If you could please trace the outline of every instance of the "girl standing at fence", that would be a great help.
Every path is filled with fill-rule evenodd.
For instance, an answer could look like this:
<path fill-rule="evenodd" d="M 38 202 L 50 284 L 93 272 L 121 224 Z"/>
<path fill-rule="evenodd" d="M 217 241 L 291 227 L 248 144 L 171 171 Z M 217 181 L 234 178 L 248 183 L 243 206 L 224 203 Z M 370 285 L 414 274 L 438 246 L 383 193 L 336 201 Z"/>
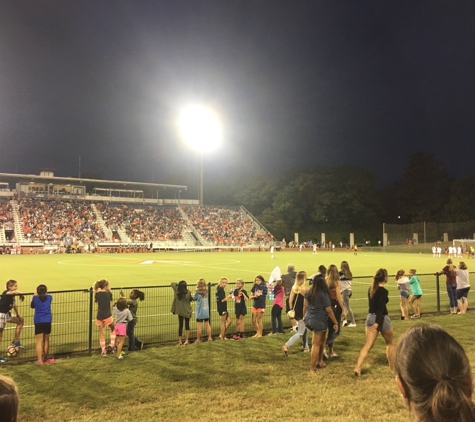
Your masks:
<path fill-rule="evenodd" d="M 291 305 L 294 312 L 294 317 L 297 322 L 297 331 L 281 348 L 284 357 L 287 357 L 289 348 L 297 341 L 301 338 L 304 352 L 309 352 L 307 333 L 307 329 L 304 322 L 304 314 L 303 310 L 304 306 L 304 298 L 307 291 L 307 275 L 305 271 L 299 271 L 296 278 L 294 285 L 292 288 L 289 300 L 289 304 Z"/>
<path fill-rule="evenodd" d="M 18 290 L 18 283 L 14 280 L 9 280 L 6 284 L 6 290 L 1 294 L 0 301 L 0 343 L 1 341 L 6 323 L 16 324 L 14 339 L 11 343 L 17 347 L 23 348 L 19 340 L 20 334 L 25 320 L 20 316 L 17 305 L 15 301 L 15 297 L 18 296 L 22 302 L 25 298 Z M 6 362 L 7 358 L 0 358 L 0 363 Z M 16 316 L 11 316 L 11 310 L 13 309 Z"/>
<path fill-rule="evenodd" d="M 134 319 L 127 324 L 127 336 L 129 340 L 128 351 L 142 350 L 145 344 L 135 336 L 135 327 L 137 323 L 137 318 L 138 300 L 143 301 L 145 296 L 143 292 L 137 289 L 133 289 L 130 294 L 127 303 L 129 309 Z M 120 296 L 125 297 L 121 289 Z"/>
<path fill-rule="evenodd" d="M 236 281 L 236 287 L 233 292 L 234 300 L 235 304 L 236 326 L 236 333 L 233 337 L 234 340 L 239 340 L 243 339 L 244 335 L 244 319 L 247 312 L 247 308 L 246 303 L 249 299 L 247 291 L 244 288 L 244 281 L 239 278 Z"/>
<path fill-rule="evenodd" d="M 407 276 L 406 277 L 405 272 L 402 268 L 401 270 L 397 271 L 395 278 L 399 292 L 400 298 L 401 320 L 409 320 L 408 312 L 407 301 L 410 295 L 410 289 L 409 280 Z"/>
<path fill-rule="evenodd" d="M 263 276 L 258 274 L 255 278 L 254 284 L 251 290 L 251 299 L 253 299 L 252 318 L 252 322 L 255 329 L 257 333 L 252 337 L 262 337 L 263 329 L 263 315 L 265 311 L 267 291 L 267 287 Z"/>
<path fill-rule="evenodd" d="M 233 297 L 232 294 L 226 295 L 225 289 L 228 283 L 228 278 L 222 277 L 219 282 L 216 292 L 217 305 L 217 309 L 220 316 L 220 334 L 219 336 L 220 340 L 228 340 L 225 336 L 226 331 L 229 327 L 231 325 L 232 321 L 229 315 L 227 307 L 227 301 Z"/>
<path fill-rule="evenodd" d="M 410 275 L 409 283 L 411 288 L 412 294 L 409 304 L 413 312 L 412 318 L 421 318 L 421 304 L 422 290 L 420 286 L 420 281 L 416 274 L 416 269 L 409 269 L 409 277 Z M 416 307 L 414 307 L 414 302 L 416 302 Z"/>
<path fill-rule="evenodd" d="M 110 291 L 110 285 L 108 281 L 104 279 L 101 279 L 94 284 L 95 297 L 95 301 L 98 305 L 98 308 L 96 320 L 96 324 L 99 328 L 100 332 L 99 339 L 101 350 L 101 355 L 104 356 L 114 351 L 116 335 L 115 332 L 115 327 L 112 316 L 110 304 L 113 299 L 112 294 Z M 110 344 L 106 350 L 105 341 L 105 328 L 107 326 L 111 329 L 110 339 Z"/>
<path fill-rule="evenodd" d="M 275 283 L 274 290 L 274 298 L 272 311 L 271 315 L 272 325 L 272 334 L 278 334 L 276 333 L 284 334 L 283 328 L 283 324 L 281 316 L 284 305 L 284 288 L 282 284 L 282 280 L 278 279 Z"/>
<path fill-rule="evenodd" d="M 459 267 L 456 272 L 456 276 L 457 288 L 456 292 L 460 314 L 465 314 L 468 309 L 468 293 L 470 289 L 469 278 L 469 273 L 466 265 L 463 261 L 459 262 Z"/>
<path fill-rule="evenodd" d="M 190 291 L 188 290 L 186 281 L 183 280 L 178 283 L 172 283 L 171 286 L 174 292 L 174 297 L 171 310 L 172 314 L 178 315 L 179 328 L 178 331 L 178 345 L 189 345 L 190 325 L 190 320 L 192 313 L 191 301 L 193 300 Z M 182 344 L 183 325 L 185 325 L 185 342 Z"/>
<path fill-rule="evenodd" d="M 386 305 L 389 300 L 388 290 L 384 287 L 388 280 L 387 270 L 381 268 L 376 273 L 373 279 L 372 285 L 368 291 L 369 305 L 369 312 L 366 319 L 365 326 L 365 332 L 366 342 L 359 354 L 357 364 L 353 372 L 357 376 L 361 375 L 362 366 L 366 357 L 373 346 L 379 331 L 386 342 L 386 354 L 391 372 L 394 367 L 394 335 L 391 321 L 389 317 Z"/>
<path fill-rule="evenodd" d="M 446 266 L 438 273 L 438 275 L 445 274 L 446 278 L 446 285 L 448 296 L 449 296 L 450 314 L 457 314 L 457 300 L 456 291 L 457 287 L 456 278 L 456 268 L 453 263 L 452 259 L 448 258 L 446 262 Z"/>
<path fill-rule="evenodd" d="M 120 297 L 113 308 L 113 312 L 115 316 L 116 320 L 115 329 L 115 333 L 117 337 L 117 359 L 123 359 L 124 357 L 122 350 L 125 338 L 127 331 L 127 327 L 128 323 L 132 321 L 133 317 L 130 311 L 127 306 L 127 301 L 124 297 Z"/>
<path fill-rule="evenodd" d="M 197 336 L 196 343 L 200 343 L 201 341 L 202 324 L 205 322 L 208 339 L 208 341 L 212 341 L 212 334 L 209 319 L 210 318 L 209 303 L 208 288 L 205 279 L 199 279 L 197 283 L 197 289 L 193 298 L 193 300 L 197 301 L 196 313 L 197 329 Z"/>
<path fill-rule="evenodd" d="M 48 358 L 49 348 L 49 338 L 51 333 L 52 317 L 51 306 L 52 300 L 52 296 L 47 293 L 47 288 L 44 284 L 40 284 L 37 288 L 31 302 L 31 308 L 35 309 L 34 317 L 37 363 L 41 365 L 45 362 L 50 363 L 54 362 L 54 358 Z"/>

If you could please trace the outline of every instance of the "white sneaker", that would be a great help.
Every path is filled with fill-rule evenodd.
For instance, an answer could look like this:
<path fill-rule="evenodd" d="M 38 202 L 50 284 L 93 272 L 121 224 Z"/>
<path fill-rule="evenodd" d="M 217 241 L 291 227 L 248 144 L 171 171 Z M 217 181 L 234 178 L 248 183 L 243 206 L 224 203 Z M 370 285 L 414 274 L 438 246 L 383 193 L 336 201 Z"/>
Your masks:
<path fill-rule="evenodd" d="M 351 323 L 347 325 L 349 326 L 347 327 L 356 327 L 356 323 Z"/>
<path fill-rule="evenodd" d="M 345 318 L 342 322 L 342 326 L 345 327 L 349 324 L 348 323 L 346 319 Z"/>

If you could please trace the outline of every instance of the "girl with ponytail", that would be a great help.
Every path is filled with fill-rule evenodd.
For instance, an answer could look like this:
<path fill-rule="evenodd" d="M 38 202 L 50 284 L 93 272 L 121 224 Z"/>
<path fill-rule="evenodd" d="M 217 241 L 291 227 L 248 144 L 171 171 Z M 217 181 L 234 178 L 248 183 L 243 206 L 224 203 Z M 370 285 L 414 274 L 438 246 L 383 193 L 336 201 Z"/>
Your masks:
<path fill-rule="evenodd" d="M 366 342 L 359 354 L 358 361 L 353 373 L 357 376 L 360 376 L 363 363 L 366 357 L 373 346 L 379 331 L 386 342 L 386 353 L 390 369 L 392 370 L 394 366 L 394 338 L 391 320 L 389 319 L 386 305 L 389 300 L 387 291 L 384 286 L 388 280 L 388 275 L 387 270 L 381 268 L 376 272 L 371 286 L 368 292 L 369 302 L 369 312 L 366 319 L 365 326 L 365 330 Z"/>
<path fill-rule="evenodd" d="M 454 421 L 471 422 L 475 421 L 475 411 L 472 396 L 474 387 L 469 361 L 463 349 L 457 341 L 440 327 L 433 325 L 418 325 L 409 329 L 401 339 L 397 347 L 395 363 L 396 383 L 406 405 L 417 421 L 422 422 L 445 422 Z"/>

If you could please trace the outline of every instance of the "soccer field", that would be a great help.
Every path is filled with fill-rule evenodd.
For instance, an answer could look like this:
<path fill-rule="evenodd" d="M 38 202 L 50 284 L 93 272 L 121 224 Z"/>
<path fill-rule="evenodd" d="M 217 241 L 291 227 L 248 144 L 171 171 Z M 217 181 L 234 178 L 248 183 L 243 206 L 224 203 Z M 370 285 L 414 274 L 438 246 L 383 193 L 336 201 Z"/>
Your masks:
<path fill-rule="evenodd" d="M 26 319 L 21 338 L 26 347 L 17 359 L 34 359 L 33 311 L 30 307 L 31 295 L 38 284 L 45 283 L 53 296 L 53 330 L 51 348 L 52 354 L 60 354 L 87 351 L 91 346 L 95 350 L 98 346 L 98 332 L 93 323 L 96 311 L 94 303 L 91 313 L 91 294 L 89 290 L 96 280 L 103 278 L 109 279 L 115 299 L 119 297 L 119 291 L 122 287 L 127 295 L 132 288 L 138 287 L 145 292 L 146 300 L 139 305 L 137 335 L 148 344 L 161 344 L 176 341 L 177 320 L 170 312 L 173 294 L 169 284 L 183 279 L 193 286 L 198 278 L 205 278 L 209 283 L 216 284 L 220 277 L 227 277 L 232 287 L 236 278 L 243 278 L 246 282 L 246 288 L 249 292 L 255 275 L 262 274 L 267 281 L 273 268 L 278 265 L 285 274 L 287 263 L 293 263 L 297 270 L 305 270 L 309 276 L 317 271 L 318 266 L 334 264 L 339 267 L 342 260 L 347 260 L 354 275 L 351 306 L 357 320 L 362 322 L 367 312 L 367 291 L 376 270 L 381 267 L 386 268 L 390 275 L 388 289 L 390 293 L 389 312 L 394 319 L 400 316 L 398 291 L 393 276 L 398 269 L 417 269 L 423 291 L 423 312 L 430 313 L 437 311 L 436 279 L 434 273 L 443 267 L 445 259 L 433 259 L 431 255 L 422 254 L 359 252 L 357 256 L 350 252 L 319 252 L 316 256 L 309 252 L 287 251 L 276 253 L 273 260 L 268 252 L 236 252 L 178 253 L 75 255 L 22 255 L 1 257 L 4 280 L 13 279 L 18 280 L 19 290 L 27 294 L 24 302 L 18 302 L 21 315 Z M 211 292 L 211 322 L 214 336 L 218 333 L 219 327 L 214 296 L 214 287 Z M 265 330 L 271 329 L 270 310 L 273 301 L 268 300 L 264 321 Z M 441 302 L 443 311 L 448 305 L 445 293 L 445 284 L 442 280 Z M 4 340 L 10 341 L 14 326 L 8 325 Z M 253 331 L 249 314 L 246 320 L 246 331 Z M 59 293 L 64 290 L 75 290 L 75 292 Z M 195 333 L 194 321 L 192 327 L 192 338 Z M 288 318 L 283 316 L 284 323 L 289 324 Z M 229 310 L 233 318 L 234 313 L 231 305 Z"/>
<path fill-rule="evenodd" d="M 89 288 L 97 279 L 107 278 L 114 288 L 123 287 L 168 285 L 172 282 L 184 279 L 192 285 L 199 278 L 204 278 L 209 282 L 216 283 L 220 277 L 227 277 L 231 283 L 238 277 L 250 282 L 256 274 L 262 274 L 266 280 L 275 266 L 279 266 L 284 274 L 288 263 L 293 263 L 297 271 L 305 270 L 309 276 L 317 271 L 318 266 L 322 264 L 327 267 L 331 264 L 339 265 L 344 260 L 348 261 L 354 277 L 372 276 L 378 268 L 386 268 L 391 276 L 399 269 L 415 268 L 419 274 L 433 274 L 445 265 L 445 257 L 435 259 L 428 254 L 361 252 L 356 256 L 351 252 L 319 252 L 316 256 L 309 251 L 286 251 L 275 253 L 275 259 L 271 259 L 269 252 L 204 252 L 133 254 L 89 254 L 67 255 L 24 255 L 0 256 L 1 267 L 4 280 L 13 279 L 19 281 L 19 290 L 32 293 L 38 284 L 45 283 L 50 291 Z"/>

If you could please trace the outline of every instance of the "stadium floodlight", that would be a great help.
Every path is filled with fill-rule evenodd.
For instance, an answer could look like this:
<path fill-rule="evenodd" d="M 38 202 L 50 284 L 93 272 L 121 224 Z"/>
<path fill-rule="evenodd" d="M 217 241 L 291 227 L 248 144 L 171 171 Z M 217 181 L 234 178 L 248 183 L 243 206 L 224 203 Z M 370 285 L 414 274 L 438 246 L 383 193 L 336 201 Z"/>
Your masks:
<path fill-rule="evenodd" d="M 202 207 L 203 204 L 203 154 L 211 151 L 217 148 L 221 140 L 221 126 L 215 113 L 207 107 L 199 105 L 192 105 L 184 109 L 180 116 L 179 123 L 181 135 L 186 142 L 194 149 L 200 153 L 200 197 L 199 202 Z"/>

